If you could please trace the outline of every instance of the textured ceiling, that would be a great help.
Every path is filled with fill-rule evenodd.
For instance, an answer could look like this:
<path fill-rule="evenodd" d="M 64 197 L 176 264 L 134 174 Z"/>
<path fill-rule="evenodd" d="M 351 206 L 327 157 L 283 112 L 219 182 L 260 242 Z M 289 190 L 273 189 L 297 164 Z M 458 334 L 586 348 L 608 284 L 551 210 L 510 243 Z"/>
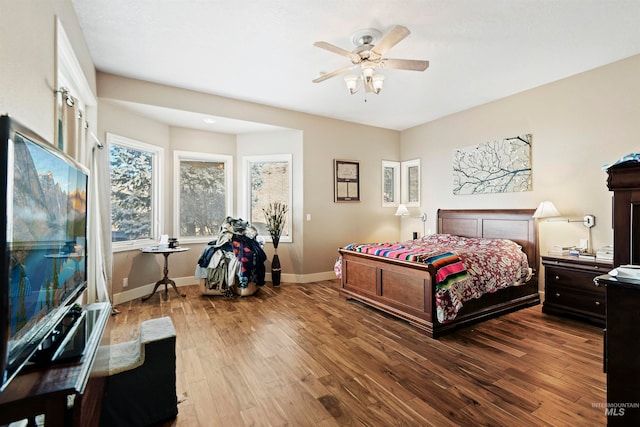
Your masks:
<path fill-rule="evenodd" d="M 248 0 L 72 0 L 97 70 L 292 110 L 397 130 L 401 130 L 640 53 L 640 0 L 633 0 Z M 329 72 L 350 64 L 346 58 L 313 46 L 319 39 L 352 51 L 351 35 L 362 28 L 376 28 L 384 34 L 397 24 L 407 26 L 412 33 L 387 53 L 384 57 L 429 60 L 431 65 L 425 72 L 384 70 L 385 86 L 379 95 L 360 93 L 348 95 L 342 75 L 320 83 L 311 83 L 322 72 Z"/>

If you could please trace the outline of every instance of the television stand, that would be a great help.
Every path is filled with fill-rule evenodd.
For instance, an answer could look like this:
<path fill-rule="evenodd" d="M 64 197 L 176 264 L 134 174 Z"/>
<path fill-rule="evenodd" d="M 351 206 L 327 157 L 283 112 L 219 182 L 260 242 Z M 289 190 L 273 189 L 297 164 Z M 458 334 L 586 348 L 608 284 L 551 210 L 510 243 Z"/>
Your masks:
<path fill-rule="evenodd" d="M 84 351 L 86 343 L 86 312 L 81 306 L 77 305 L 72 307 L 45 339 L 41 345 L 30 359 L 28 364 L 42 365 L 52 363 L 57 363 L 81 357 Z"/>
<path fill-rule="evenodd" d="M 24 419 L 32 420 L 39 415 L 44 415 L 46 425 L 56 426 L 87 425 L 97 425 L 97 421 L 93 423 L 88 419 L 97 415 L 88 413 L 91 406 L 98 406 L 97 420 L 99 420 L 102 397 L 102 388 L 87 387 L 97 351 L 100 344 L 109 319 L 111 308 L 110 303 L 94 303 L 83 307 L 83 316 L 86 327 L 86 344 L 81 355 L 69 358 L 63 356 L 66 348 L 72 347 L 77 336 L 68 331 L 66 347 L 61 346 L 58 356 L 60 363 L 46 364 L 36 364 L 26 367 L 10 382 L 5 390 L 0 393 L 0 426 Z"/>

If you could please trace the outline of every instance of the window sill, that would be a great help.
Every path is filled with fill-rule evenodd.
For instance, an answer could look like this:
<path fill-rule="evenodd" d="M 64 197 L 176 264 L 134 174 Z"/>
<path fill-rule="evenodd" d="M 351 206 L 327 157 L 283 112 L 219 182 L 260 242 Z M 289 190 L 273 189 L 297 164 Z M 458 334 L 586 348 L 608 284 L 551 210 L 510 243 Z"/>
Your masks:
<path fill-rule="evenodd" d="M 118 243 L 112 242 L 112 251 L 113 253 L 129 251 L 138 250 L 145 247 L 151 246 L 158 243 L 157 241 L 149 240 L 144 241 L 139 241 L 123 243 L 119 242 Z"/>

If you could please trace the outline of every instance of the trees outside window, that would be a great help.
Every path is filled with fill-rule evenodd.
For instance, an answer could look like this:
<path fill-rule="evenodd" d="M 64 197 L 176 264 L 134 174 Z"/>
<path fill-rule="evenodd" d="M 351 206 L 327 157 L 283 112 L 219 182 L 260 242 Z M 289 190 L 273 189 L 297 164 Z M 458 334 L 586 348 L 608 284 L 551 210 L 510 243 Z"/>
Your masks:
<path fill-rule="evenodd" d="M 291 161 L 292 157 L 289 153 L 280 155 L 258 156 L 249 156 L 244 158 L 245 193 L 248 219 L 258 230 L 259 234 L 268 241 L 272 240 L 267 228 L 263 209 L 273 202 L 283 202 L 289 207 L 284 229 L 280 238 L 280 242 L 292 242 L 292 236 L 292 211 L 291 207 L 292 195 L 292 172 Z"/>
<path fill-rule="evenodd" d="M 111 202 L 112 236 L 114 248 L 119 245 L 159 238 L 160 212 L 158 208 L 161 193 L 159 177 L 163 153 L 163 148 L 115 135 L 109 134 L 107 138 L 110 154 Z"/>
<path fill-rule="evenodd" d="M 402 176 L 401 180 L 402 192 L 402 203 L 406 204 L 407 207 L 413 207 L 420 206 L 420 196 L 421 192 L 420 187 L 421 178 L 420 169 L 420 159 L 409 160 L 401 162 Z"/>
<path fill-rule="evenodd" d="M 209 240 L 218 233 L 220 225 L 226 217 L 231 214 L 233 188 L 232 177 L 232 156 L 188 152 L 174 151 L 174 170 L 180 172 L 175 174 L 176 200 L 175 199 L 174 229 L 181 240 Z"/>

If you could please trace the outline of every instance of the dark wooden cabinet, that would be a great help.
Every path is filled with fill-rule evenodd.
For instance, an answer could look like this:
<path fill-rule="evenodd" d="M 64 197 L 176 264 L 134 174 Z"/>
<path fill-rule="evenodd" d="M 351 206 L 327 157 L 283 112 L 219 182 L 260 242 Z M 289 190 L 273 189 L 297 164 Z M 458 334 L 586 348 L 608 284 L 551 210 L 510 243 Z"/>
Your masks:
<path fill-rule="evenodd" d="M 609 426 L 640 426 L 640 291 L 640 281 L 617 279 L 604 274 L 595 280 L 605 287 L 606 303 L 606 318 L 604 368 L 607 376 L 607 418 Z"/>
<path fill-rule="evenodd" d="M 613 191 L 613 204 L 612 208 L 614 240 L 614 265 L 635 264 L 640 265 L 640 163 L 632 162 L 625 162 L 607 169 L 608 175 L 607 183 L 609 190 Z"/>
<path fill-rule="evenodd" d="M 0 426 L 24 419 L 30 420 L 32 424 L 36 416 L 44 414 L 45 426 L 98 426 L 100 417 L 104 385 L 104 374 L 96 375 L 92 370 L 98 348 L 102 341 L 107 327 L 111 307 L 109 303 L 96 303 L 87 307 L 87 339 L 84 353 L 79 360 L 42 366 L 27 367 L 14 378 L 0 395 Z"/>
<path fill-rule="evenodd" d="M 605 294 L 604 287 L 594 282 L 595 277 L 606 273 L 611 270 L 613 264 L 601 261 L 586 260 L 570 256 L 542 256 L 542 263 L 545 267 L 545 298 L 542 309 L 543 313 L 575 316 L 595 324 L 605 326 Z"/>
<path fill-rule="evenodd" d="M 604 346 L 605 358 L 604 362 L 607 375 L 607 419 L 610 426 L 640 425 L 640 281 L 618 279 L 608 276 L 600 276 L 597 281 L 604 284 L 606 289 L 606 324 Z M 613 191 L 613 202 L 612 209 L 613 227 L 614 265 L 635 264 L 640 266 L 640 163 L 631 161 L 613 166 L 607 170 L 608 178 L 607 183 L 609 190 Z"/>

